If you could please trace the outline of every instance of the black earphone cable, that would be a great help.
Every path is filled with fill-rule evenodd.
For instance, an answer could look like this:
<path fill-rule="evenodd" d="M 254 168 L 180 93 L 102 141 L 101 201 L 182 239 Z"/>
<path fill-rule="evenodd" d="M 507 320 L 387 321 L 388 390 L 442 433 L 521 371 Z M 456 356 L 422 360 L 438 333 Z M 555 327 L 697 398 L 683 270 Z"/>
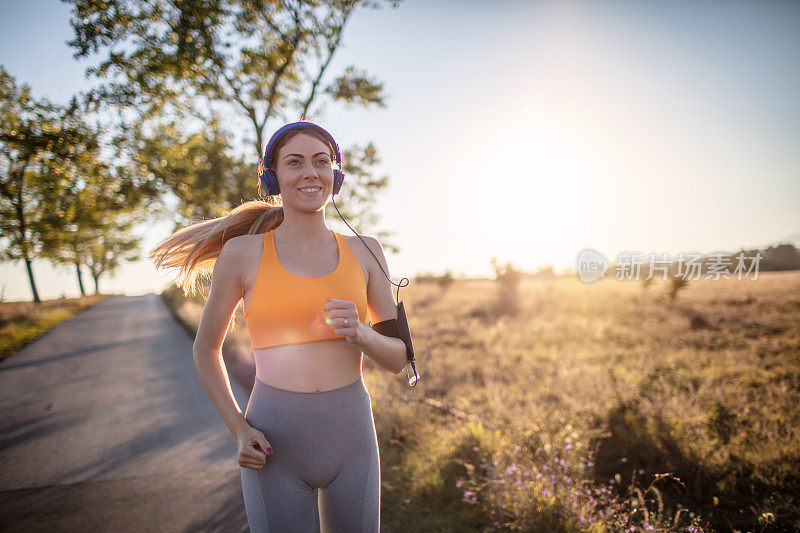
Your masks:
<path fill-rule="evenodd" d="M 334 195 L 331 195 L 331 199 L 336 210 L 340 217 L 345 223 L 359 238 L 364 244 L 367 249 L 373 256 L 387 279 L 390 283 L 397 286 L 396 297 L 396 301 L 399 302 L 399 288 L 406 286 L 410 283 L 409 279 L 405 277 L 401 278 L 400 284 L 397 284 L 391 281 L 391 280 L 383 269 L 381 263 L 374 254 L 369 247 L 363 240 L 356 230 L 352 228 L 341 214 L 338 209 L 335 203 Z M 406 280 L 406 284 L 402 284 L 402 280 Z"/>

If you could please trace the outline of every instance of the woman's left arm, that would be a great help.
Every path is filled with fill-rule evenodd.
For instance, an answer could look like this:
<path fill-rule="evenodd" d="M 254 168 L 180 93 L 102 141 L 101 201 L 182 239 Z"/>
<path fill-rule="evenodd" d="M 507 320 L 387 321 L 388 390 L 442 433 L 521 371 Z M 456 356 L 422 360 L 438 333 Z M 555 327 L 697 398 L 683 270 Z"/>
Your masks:
<path fill-rule="evenodd" d="M 366 324 L 356 320 L 356 324 L 344 326 L 338 320 L 336 333 L 347 336 L 348 341 L 359 346 L 363 352 L 375 362 L 378 366 L 396 374 L 402 372 L 407 363 L 407 349 L 405 343 L 399 338 L 385 336 L 379 333 Z M 369 262 L 368 271 L 369 278 L 367 290 L 368 310 L 369 318 L 374 324 L 397 317 L 397 304 L 391 290 L 392 286 L 387 278 L 390 274 L 382 246 L 378 240 L 369 236 L 362 236 L 372 252 L 379 261 L 386 275 L 381 270 L 374 260 Z M 328 304 L 325 309 L 330 309 L 337 306 Z"/>

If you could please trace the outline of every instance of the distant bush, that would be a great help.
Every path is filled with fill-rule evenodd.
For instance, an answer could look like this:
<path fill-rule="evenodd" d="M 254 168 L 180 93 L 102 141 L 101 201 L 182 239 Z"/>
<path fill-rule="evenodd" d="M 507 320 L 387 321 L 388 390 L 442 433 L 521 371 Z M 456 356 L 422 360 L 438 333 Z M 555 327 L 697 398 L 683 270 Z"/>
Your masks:
<path fill-rule="evenodd" d="M 551 279 L 557 277 L 557 275 L 554 270 L 552 266 L 548 264 L 538 269 L 534 273 L 524 272 L 520 272 L 521 276 L 528 279 Z"/>
<path fill-rule="evenodd" d="M 437 274 L 428 272 L 418 273 L 414 278 L 415 283 L 425 282 L 438 284 L 442 290 L 446 290 L 456 279 L 449 268 L 442 274 Z"/>
<path fill-rule="evenodd" d="M 689 283 L 688 279 L 682 276 L 672 276 L 670 280 L 670 286 L 668 294 L 671 302 L 675 300 L 679 291 L 685 287 Z"/>
<path fill-rule="evenodd" d="M 435 282 L 438 276 L 435 274 L 428 272 L 424 272 L 422 273 L 417 273 L 414 277 L 414 282 L 417 283 Z"/>
<path fill-rule="evenodd" d="M 520 282 L 522 278 L 522 273 L 516 269 L 510 262 L 500 265 L 494 257 L 491 260 L 492 267 L 495 273 L 495 278 L 498 284 L 498 288 L 495 311 L 499 315 L 517 315 L 521 309 L 521 297 L 519 289 Z"/>
<path fill-rule="evenodd" d="M 443 292 L 447 290 L 452 284 L 455 280 L 449 268 L 444 274 L 436 278 L 436 282 L 442 290 Z"/>
<path fill-rule="evenodd" d="M 776 246 L 771 246 L 757 251 L 762 255 L 758 265 L 759 271 L 770 271 L 793 270 L 800 269 L 800 253 L 793 244 L 780 244 Z M 753 251 L 744 252 L 747 258 L 752 259 L 756 252 Z M 748 265 L 751 261 L 747 261 Z"/>

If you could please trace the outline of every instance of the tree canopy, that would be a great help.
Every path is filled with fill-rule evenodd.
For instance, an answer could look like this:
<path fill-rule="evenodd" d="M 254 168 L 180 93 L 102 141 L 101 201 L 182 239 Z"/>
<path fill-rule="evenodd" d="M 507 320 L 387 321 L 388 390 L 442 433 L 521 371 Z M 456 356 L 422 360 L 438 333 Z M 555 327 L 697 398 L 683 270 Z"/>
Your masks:
<path fill-rule="evenodd" d="M 68 43 L 75 49 L 75 59 L 97 54 L 106 55 L 99 65 L 87 69 L 87 73 L 102 79 L 106 82 L 91 92 L 90 102 L 134 109 L 144 117 L 156 116 L 168 108 L 172 111 L 200 115 L 207 121 L 212 104 L 229 104 L 251 123 L 256 157 L 261 153 L 263 130 L 273 116 L 286 121 L 315 113 L 312 107 L 320 95 L 348 104 L 384 106 L 383 84 L 351 64 L 325 82 L 330 63 L 341 41 L 344 28 L 356 7 L 380 8 L 383 3 L 396 7 L 400 0 L 336 0 L 332 1 L 308 0 L 279 1 L 251 0 L 123 0 L 61 0 L 73 6 L 72 26 L 76 37 Z"/>

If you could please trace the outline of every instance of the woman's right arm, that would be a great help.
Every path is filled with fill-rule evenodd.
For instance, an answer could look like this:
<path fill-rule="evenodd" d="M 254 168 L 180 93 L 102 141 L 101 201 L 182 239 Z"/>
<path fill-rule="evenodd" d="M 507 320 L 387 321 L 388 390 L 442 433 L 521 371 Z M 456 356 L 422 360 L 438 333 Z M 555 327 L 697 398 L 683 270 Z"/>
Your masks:
<path fill-rule="evenodd" d="M 250 427 L 236 401 L 231 388 L 221 349 L 234 312 L 243 293 L 242 249 L 241 242 L 232 242 L 239 239 L 234 238 L 225 242 L 213 268 L 211 289 L 203 310 L 193 346 L 193 357 L 199 377 L 207 393 L 233 436 L 237 437 L 241 430 Z"/>

